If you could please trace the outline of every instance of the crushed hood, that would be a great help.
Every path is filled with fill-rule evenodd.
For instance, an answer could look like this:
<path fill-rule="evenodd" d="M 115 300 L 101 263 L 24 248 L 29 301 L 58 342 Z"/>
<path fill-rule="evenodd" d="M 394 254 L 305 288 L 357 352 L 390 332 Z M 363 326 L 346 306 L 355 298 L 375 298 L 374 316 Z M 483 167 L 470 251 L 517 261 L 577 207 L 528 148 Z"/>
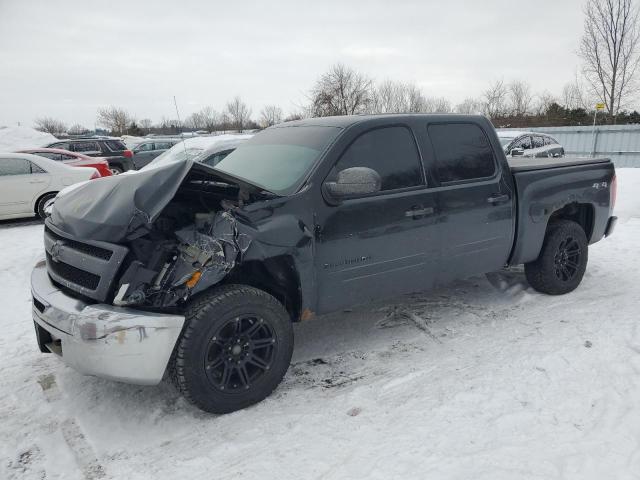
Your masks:
<path fill-rule="evenodd" d="M 190 160 L 167 165 L 162 167 L 140 171 L 135 173 L 118 175 L 90 181 L 58 197 L 55 202 L 51 216 L 53 224 L 73 236 L 100 241 L 117 242 L 127 237 L 140 228 L 153 222 L 172 199 L 194 164 Z"/>

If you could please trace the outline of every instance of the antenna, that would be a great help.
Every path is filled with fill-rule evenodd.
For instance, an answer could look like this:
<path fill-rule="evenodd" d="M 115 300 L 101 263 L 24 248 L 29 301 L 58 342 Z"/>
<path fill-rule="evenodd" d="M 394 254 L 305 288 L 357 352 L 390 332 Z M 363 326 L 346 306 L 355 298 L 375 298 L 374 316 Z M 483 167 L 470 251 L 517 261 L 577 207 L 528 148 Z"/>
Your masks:
<path fill-rule="evenodd" d="M 186 144 L 185 146 L 183 131 L 182 133 L 182 125 L 175 95 L 173 96 L 178 122 L 179 122 L 180 130 L 180 135 L 184 150 L 185 154 L 185 160 L 187 156 Z"/>

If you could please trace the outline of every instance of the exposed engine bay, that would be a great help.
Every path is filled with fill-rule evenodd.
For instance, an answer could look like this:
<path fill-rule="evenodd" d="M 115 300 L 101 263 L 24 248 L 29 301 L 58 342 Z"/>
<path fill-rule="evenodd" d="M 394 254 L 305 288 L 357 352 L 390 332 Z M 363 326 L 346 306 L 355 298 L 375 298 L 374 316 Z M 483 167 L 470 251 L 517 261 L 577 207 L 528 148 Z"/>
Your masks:
<path fill-rule="evenodd" d="M 254 186 L 221 176 L 208 167 L 190 164 L 192 168 L 177 170 L 160 182 L 160 175 L 144 177 L 142 172 L 123 178 L 117 185 L 121 195 L 126 189 L 129 213 L 125 216 L 112 202 L 106 206 L 102 203 L 112 199 L 111 191 L 100 192 L 96 201 L 96 188 L 91 192 L 93 205 L 85 206 L 89 198 L 83 198 L 82 191 L 70 193 L 76 198 L 67 199 L 64 195 L 55 205 L 52 219 L 58 227 L 66 221 L 83 230 L 80 234 L 81 238 L 103 241 L 87 234 L 95 229 L 93 218 L 108 216 L 110 223 L 95 232 L 104 232 L 107 227 L 112 231 L 110 242 L 118 235 L 117 243 L 128 248 L 129 252 L 118 268 L 118 274 L 111 285 L 111 296 L 114 305 L 165 308 L 177 306 L 193 295 L 219 282 L 238 264 L 251 244 L 252 238 L 246 232 L 251 230 L 247 225 L 239 224 L 240 208 L 248 203 L 275 196 Z M 151 194 L 158 201 L 144 204 Z M 75 213 L 79 217 L 61 216 L 68 212 Z M 79 206 L 85 208 L 87 212 L 79 211 Z M 122 183 L 131 183 L 123 188 Z"/>
<path fill-rule="evenodd" d="M 152 307 L 171 307 L 221 281 L 242 259 L 251 242 L 251 236 L 238 230 L 238 222 L 234 213 L 237 209 L 258 196 L 237 185 L 210 179 L 196 171 L 189 174 L 176 194 L 145 235 L 134 239 L 129 244 L 133 259 L 120 278 L 113 303 L 120 306 L 141 305 Z"/>

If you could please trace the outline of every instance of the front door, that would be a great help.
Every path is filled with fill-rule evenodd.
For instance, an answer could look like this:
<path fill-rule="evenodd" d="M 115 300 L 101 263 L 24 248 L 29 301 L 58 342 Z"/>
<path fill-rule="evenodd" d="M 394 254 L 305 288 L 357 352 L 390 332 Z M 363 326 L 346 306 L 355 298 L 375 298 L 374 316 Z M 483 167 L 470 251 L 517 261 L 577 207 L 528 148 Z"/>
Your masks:
<path fill-rule="evenodd" d="M 399 294 L 427 289 L 432 285 L 437 273 L 440 253 L 437 194 L 428 189 L 418 149 L 411 129 L 405 126 L 390 126 L 370 130 L 358 136 L 342 154 L 326 181 L 332 181 L 339 171 L 352 167 L 368 167 L 379 173 L 382 181 L 381 191 L 376 194 L 343 200 L 339 205 L 324 204 L 316 214 L 316 252 L 315 256 L 318 292 L 318 313 L 325 313 L 351 305 L 360 304 Z"/>
<path fill-rule="evenodd" d="M 50 175 L 26 159 L 20 158 L 2 158 L 0 161 L 0 215 L 14 215 L 34 213 L 32 201 L 45 191 L 50 182 Z"/>

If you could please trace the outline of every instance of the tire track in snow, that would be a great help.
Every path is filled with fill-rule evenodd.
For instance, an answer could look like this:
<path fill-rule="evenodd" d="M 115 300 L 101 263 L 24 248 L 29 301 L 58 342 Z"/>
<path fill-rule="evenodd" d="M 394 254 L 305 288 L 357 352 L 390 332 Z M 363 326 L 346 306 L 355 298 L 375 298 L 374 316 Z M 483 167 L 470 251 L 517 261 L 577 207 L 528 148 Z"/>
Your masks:
<path fill-rule="evenodd" d="M 86 480 L 97 480 L 106 478 L 105 470 L 99 462 L 97 456 L 74 418 L 67 418 L 60 421 L 54 420 L 53 428 L 59 428 L 68 447 L 72 452 L 78 466 Z M 62 400 L 62 395 L 53 374 L 39 376 L 38 382 L 41 387 L 46 400 L 53 405 Z"/>

